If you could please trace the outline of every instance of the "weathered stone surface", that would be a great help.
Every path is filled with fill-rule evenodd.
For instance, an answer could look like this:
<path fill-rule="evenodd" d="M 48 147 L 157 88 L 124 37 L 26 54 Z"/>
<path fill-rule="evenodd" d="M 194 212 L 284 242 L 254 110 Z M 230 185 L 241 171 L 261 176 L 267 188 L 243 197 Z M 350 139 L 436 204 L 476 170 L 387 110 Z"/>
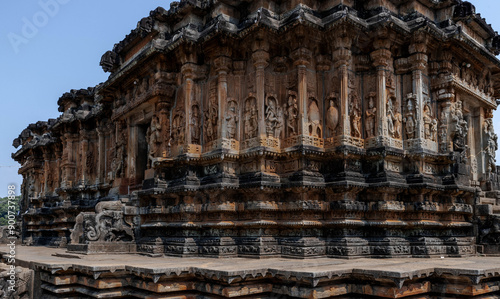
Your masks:
<path fill-rule="evenodd" d="M 63 249 L 39 247 L 21 247 L 18 252 L 20 267 L 29 267 L 35 271 L 35 285 L 42 285 L 37 298 L 52 298 L 56 296 L 73 297 L 95 297 L 118 298 L 125 296 L 136 298 L 156 298 L 193 296 L 242 298 L 250 295 L 260 298 L 288 297 L 293 298 L 359 298 L 367 296 L 374 298 L 439 298 L 497 298 L 500 281 L 500 259 L 496 257 L 472 257 L 457 259 L 442 258 L 434 259 L 372 259 L 338 260 L 323 258 L 311 260 L 281 259 L 272 258 L 260 261 L 253 259 L 235 258 L 229 263 L 225 260 L 205 258 L 178 258 L 174 257 L 154 258 L 137 255 L 85 255 L 65 254 Z"/>
<path fill-rule="evenodd" d="M 476 14 L 473 6 L 465 1 L 371 1 L 332 0 L 326 1 L 185 1 L 152 11 L 125 39 L 101 57 L 101 67 L 111 75 L 107 81 L 95 87 L 67 92 L 59 100 L 59 118 L 30 125 L 13 143 L 21 148 L 13 155 L 25 180 L 22 187 L 23 243 L 58 246 L 89 253 L 120 251 L 156 255 L 225 257 L 229 256 L 313 258 L 465 256 L 476 254 L 476 244 L 495 245 L 498 241 L 496 213 L 500 213 L 500 181 L 495 159 L 498 138 L 493 129 L 492 111 L 500 94 L 500 63 L 495 57 L 500 45 L 497 33 Z"/>

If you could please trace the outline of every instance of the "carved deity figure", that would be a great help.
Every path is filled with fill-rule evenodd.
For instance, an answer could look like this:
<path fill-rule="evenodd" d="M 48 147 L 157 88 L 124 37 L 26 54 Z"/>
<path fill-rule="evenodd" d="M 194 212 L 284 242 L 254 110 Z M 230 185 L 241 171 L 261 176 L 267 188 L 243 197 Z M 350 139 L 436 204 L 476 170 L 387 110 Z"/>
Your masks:
<path fill-rule="evenodd" d="M 415 118 L 415 110 L 414 99 L 412 94 L 407 95 L 407 107 L 406 105 L 407 111 L 404 118 L 405 126 L 405 132 L 407 136 L 408 139 L 412 139 L 415 138 L 415 131 L 416 127 Z"/>
<path fill-rule="evenodd" d="M 237 107 L 237 103 L 233 100 L 230 98 L 228 98 L 228 104 L 226 118 L 227 138 L 231 139 L 235 139 L 237 134 L 238 120 L 239 122 Z"/>
<path fill-rule="evenodd" d="M 266 130 L 267 136 L 271 136 L 273 137 L 275 136 L 275 132 L 278 125 L 277 105 L 275 97 L 271 96 L 269 96 L 266 100 L 266 107 L 265 116 Z"/>
<path fill-rule="evenodd" d="M 217 139 L 218 125 L 217 127 L 218 119 L 218 108 L 216 103 L 216 99 L 214 97 L 210 99 L 210 101 L 208 109 L 205 113 L 205 118 L 206 136 L 207 142 L 213 141 L 213 140 Z"/>
<path fill-rule="evenodd" d="M 430 139 L 434 141 L 437 141 L 437 138 L 438 124 L 437 120 L 435 118 L 432 120 L 431 127 L 431 132 Z"/>
<path fill-rule="evenodd" d="M 427 139 L 432 139 L 431 133 L 431 129 L 433 120 L 429 103 L 427 103 L 424 105 L 423 116 L 424 134 L 424 138 Z"/>
<path fill-rule="evenodd" d="M 309 135 L 316 137 L 322 137 L 322 130 L 320 112 L 317 101 L 316 99 L 311 97 L 309 101 L 308 112 L 309 131 Z"/>
<path fill-rule="evenodd" d="M 297 98 L 295 93 L 294 92 L 290 92 L 288 97 L 288 101 L 286 110 L 287 124 L 288 136 L 292 136 L 296 135 L 298 130 L 297 126 L 299 110 L 298 109 Z"/>
<path fill-rule="evenodd" d="M 351 126 L 351 136 L 358 138 L 361 138 L 361 111 L 359 107 L 358 98 L 356 93 L 354 92 L 351 96 L 351 100 L 350 104 L 349 111 Z"/>
<path fill-rule="evenodd" d="M 496 150 L 498 150 L 498 137 L 496 133 L 495 135 L 494 129 L 493 122 L 491 118 L 487 118 L 484 123 L 484 133 L 486 136 L 486 145 L 485 152 L 487 156 L 487 171 L 490 173 L 494 172 L 496 165 Z"/>
<path fill-rule="evenodd" d="M 284 115 L 283 108 L 279 106 L 277 108 L 277 123 L 274 136 L 276 138 L 280 138 L 281 132 L 283 128 L 284 120 Z"/>
<path fill-rule="evenodd" d="M 172 139 L 175 144 L 180 145 L 184 144 L 185 140 L 184 119 L 184 114 L 183 112 L 179 110 L 174 117 L 172 121 Z"/>
<path fill-rule="evenodd" d="M 375 94 L 375 92 L 370 92 L 368 96 L 368 108 L 365 112 L 365 126 L 366 136 L 367 138 L 371 138 L 375 136 L 375 121 L 376 113 L 377 109 L 374 104 Z"/>
<path fill-rule="evenodd" d="M 326 126 L 328 130 L 329 136 L 332 137 L 335 135 L 339 120 L 339 114 L 338 109 L 336 105 L 337 97 L 335 94 L 331 94 L 329 98 L 329 107 L 326 114 Z"/>
<path fill-rule="evenodd" d="M 151 162 L 158 154 L 159 144 L 161 141 L 161 125 L 159 119 L 155 114 L 152 118 L 150 125 L 147 130 L 146 135 L 146 139 L 148 146 L 148 158 Z"/>
<path fill-rule="evenodd" d="M 191 136 L 191 140 L 192 144 L 200 144 L 201 131 L 200 114 L 200 110 L 198 106 L 199 105 L 193 105 L 191 109 L 191 117 L 189 121 L 190 121 L 191 131 L 190 130 Z"/>
<path fill-rule="evenodd" d="M 394 112 L 394 106 L 393 95 L 389 95 L 389 97 L 387 100 L 387 109 L 386 113 L 387 117 L 387 129 L 389 133 L 389 134 L 392 138 L 396 138 L 396 127 L 395 129 L 394 123 L 396 120 L 396 116 Z"/>
<path fill-rule="evenodd" d="M 258 127 L 258 113 L 256 105 L 256 99 L 253 97 L 251 97 L 247 99 L 245 103 L 244 122 L 245 123 L 244 130 L 245 139 L 249 139 L 257 137 Z"/>
<path fill-rule="evenodd" d="M 463 109 L 461 101 L 457 101 L 452 107 L 451 120 L 452 118 L 452 131 L 451 136 L 453 140 L 454 150 L 462 152 L 465 148 L 466 144 L 466 139 L 468 131 L 468 124 L 463 115 Z"/>

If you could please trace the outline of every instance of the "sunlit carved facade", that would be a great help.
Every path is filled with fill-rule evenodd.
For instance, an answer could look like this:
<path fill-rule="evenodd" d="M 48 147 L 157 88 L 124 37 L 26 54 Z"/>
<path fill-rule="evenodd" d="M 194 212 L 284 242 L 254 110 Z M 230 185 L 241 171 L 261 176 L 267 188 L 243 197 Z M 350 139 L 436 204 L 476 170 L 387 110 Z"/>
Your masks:
<path fill-rule="evenodd" d="M 469 3 L 457 1 L 375 1 L 332 0 L 326 1 L 185 1 L 152 11 L 126 38 L 103 56 L 100 65 L 111 75 L 105 83 L 89 89 L 73 90 L 59 98 L 60 118 L 30 125 L 14 143 L 23 147 L 12 156 L 22 165 L 23 187 L 24 243 L 68 246 L 69 250 L 89 252 L 137 252 L 168 255 L 333 257 L 467 255 L 474 254 L 478 243 L 496 244 L 499 231 L 485 231 L 500 203 L 499 180 L 495 163 L 497 136 L 493 130 L 492 112 L 497 106 L 495 99 L 500 97 L 500 62 L 494 57 L 500 50 L 500 39 Z"/>

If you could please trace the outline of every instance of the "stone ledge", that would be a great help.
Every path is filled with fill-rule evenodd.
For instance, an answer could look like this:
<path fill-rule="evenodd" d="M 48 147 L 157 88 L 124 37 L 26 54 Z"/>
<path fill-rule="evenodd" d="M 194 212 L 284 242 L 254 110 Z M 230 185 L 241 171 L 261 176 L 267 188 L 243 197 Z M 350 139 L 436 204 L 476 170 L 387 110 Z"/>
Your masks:
<path fill-rule="evenodd" d="M 135 254 L 85 255 L 65 254 L 64 249 L 41 247 L 23 247 L 18 247 L 17 258 L 18 266 L 34 270 L 39 280 L 40 290 L 33 292 L 45 299 L 60 293 L 70 297 L 84 295 L 111 298 L 125 294 L 134 297 L 163 298 L 158 293 L 167 296 L 187 296 L 198 294 L 211 298 L 215 296 L 234 297 L 257 295 L 263 298 L 282 295 L 303 298 L 317 298 L 360 295 L 368 295 L 374 298 L 403 298 L 418 295 L 429 295 L 438 291 L 449 296 L 459 295 L 474 298 L 479 295 L 498 295 L 500 283 L 500 257 L 483 257 L 424 259 L 401 258 L 383 259 L 334 260 L 325 258 L 311 260 L 302 260 L 279 258 L 260 260 L 241 258 L 226 260 L 206 258 L 186 258 L 166 257 L 154 258 Z M 449 288 L 445 281 L 453 281 L 461 288 Z M 4 257 L 8 253 L 0 251 Z"/>

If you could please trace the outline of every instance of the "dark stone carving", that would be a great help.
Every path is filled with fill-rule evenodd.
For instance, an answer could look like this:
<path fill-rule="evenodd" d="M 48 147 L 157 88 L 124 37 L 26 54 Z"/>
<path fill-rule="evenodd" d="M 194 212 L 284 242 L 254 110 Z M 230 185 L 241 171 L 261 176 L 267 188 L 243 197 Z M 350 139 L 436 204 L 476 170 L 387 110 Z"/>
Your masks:
<path fill-rule="evenodd" d="M 102 57 L 101 59 L 100 66 L 103 68 L 104 72 L 111 72 L 116 67 L 118 56 L 115 52 L 111 51 L 107 51 Z"/>

